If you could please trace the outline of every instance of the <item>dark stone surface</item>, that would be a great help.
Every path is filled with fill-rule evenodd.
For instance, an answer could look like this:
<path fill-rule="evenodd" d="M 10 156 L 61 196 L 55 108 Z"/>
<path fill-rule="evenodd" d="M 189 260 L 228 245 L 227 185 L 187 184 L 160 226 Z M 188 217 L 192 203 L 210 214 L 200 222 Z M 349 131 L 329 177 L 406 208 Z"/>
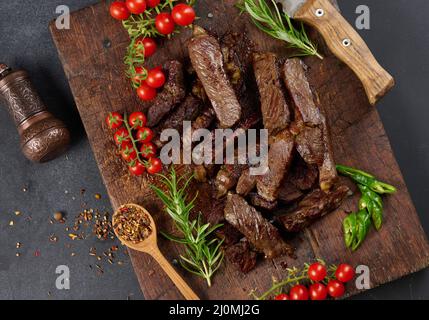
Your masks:
<path fill-rule="evenodd" d="M 65 211 L 69 217 L 66 225 L 70 225 L 85 201 L 89 207 L 105 211 L 111 210 L 108 199 L 54 46 L 48 30 L 48 22 L 56 16 L 54 8 L 65 3 L 73 11 L 95 2 L 90 0 L 47 0 L 43 1 L 21 0 L 17 1 L 1 1 L 0 6 L 0 60 L 14 67 L 28 70 L 36 87 L 51 111 L 67 123 L 73 134 L 73 145 L 67 154 L 49 163 L 40 165 L 30 163 L 22 155 L 19 148 L 19 139 L 13 124 L 4 108 L 0 107 L 0 133 L 2 137 L 0 160 L 0 241 L 0 299 L 128 299 L 138 299 L 143 298 L 128 259 L 122 249 L 117 260 L 125 260 L 125 266 L 111 265 L 104 261 L 100 263 L 106 272 L 102 275 L 97 275 L 96 268 L 97 260 L 89 254 L 90 247 L 96 247 L 100 252 L 114 245 L 113 241 L 101 242 L 92 237 L 82 241 L 71 241 L 67 236 L 64 225 L 50 225 L 49 220 L 55 211 Z M 429 150 L 427 121 L 429 114 L 426 101 L 429 64 L 426 59 L 429 43 L 429 22 L 426 17 L 429 7 L 427 0 L 413 0 L 411 6 L 408 0 L 373 0 L 366 3 L 371 8 L 371 29 L 360 32 L 381 62 L 397 79 L 397 87 L 377 105 L 426 232 L 429 232 L 429 205 L 427 201 L 429 173 Z M 429 299 L 429 271 L 424 271 L 360 295 L 356 299 Z M 71 271 L 69 292 L 57 290 L 55 286 L 56 275 L 55 270 L 58 265 L 67 265 Z M 356 19 L 355 8 L 363 2 L 357 0 L 338 1 L 345 15 L 352 23 Z M 58 242 L 54 244 L 48 241 L 51 234 L 58 236 Z M 95 193 L 103 194 L 101 201 L 94 198 Z M 83 187 L 87 190 L 83 198 L 79 192 Z M 16 249 L 16 242 L 22 243 L 22 249 Z M 14 215 L 17 210 L 23 213 L 19 216 Z M 40 251 L 40 257 L 35 256 L 36 251 Z M 15 226 L 8 226 L 13 219 Z M 22 191 L 23 186 L 27 188 L 27 192 Z M 22 256 L 16 257 L 18 251 Z"/>

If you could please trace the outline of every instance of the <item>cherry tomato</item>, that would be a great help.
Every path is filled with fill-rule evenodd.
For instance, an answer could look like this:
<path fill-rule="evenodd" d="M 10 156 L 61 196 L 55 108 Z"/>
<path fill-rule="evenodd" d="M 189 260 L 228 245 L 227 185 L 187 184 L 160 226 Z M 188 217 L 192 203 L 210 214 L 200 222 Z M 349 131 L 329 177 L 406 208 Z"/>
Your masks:
<path fill-rule="evenodd" d="M 312 285 L 311 285 L 309 289 L 309 293 L 311 301 L 312 300 L 326 300 L 328 292 L 327 288 L 322 284 L 320 283 L 316 283 Z"/>
<path fill-rule="evenodd" d="M 110 112 L 106 118 L 106 123 L 110 129 L 117 129 L 122 126 L 123 122 L 123 118 L 121 114 L 117 112 Z"/>
<path fill-rule="evenodd" d="M 306 287 L 302 285 L 297 285 L 291 288 L 289 295 L 290 296 L 290 300 L 308 300 L 309 298 L 309 296 L 308 291 Z"/>
<path fill-rule="evenodd" d="M 276 300 L 290 300 L 289 296 L 286 294 L 283 293 L 278 295 L 273 299 Z"/>
<path fill-rule="evenodd" d="M 144 0 L 126 0 L 126 6 L 129 11 L 134 14 L 143 14 L 146 9 L 146 1 Z"/>
<path fill-rule="evenodd" d="M 153 8 L 159 5 L 160 1 L 161 0 L 146 0 L 147 4 L 148 7 Z"/>
<path fill-rule="evenodd" d="M 133 82 L 134 83 L 138 85 L 142 83 L 141 82 L 145 80 L 146 74 L 146 69 L 140 66 L 136 66 L 138 67 L 135 67 L 135 74 L 131 79 Z"/>
<path fill-rule="evenodd" d="M 336 279 L 344 283 L 350 282 L 354 278 L 355 274 L 354 268 L 351 266 L 347 264 L 340 264 L 335 274 Z"/>
<path fill-rule="evenodd" d="M 160 159 L 156 158 L 152 158 L 149 160 L 149 164 L 147 168 L 147 172 L 151 174 L 155 174 L 159 173 L 162 169 L 162 163 Z"/>
<path fill-rule="evenodd" d="M 323 280 L 324 280 L 327 274 L 327 271 L 325 266 L 320 263 L 314 263 L 309 267 L 308 274 L 309 277 L 312 281 L 319 282 Z"/>
<path fill-rule="evenodd" d="M 130 162 L 137 159 L 137 152 L 135 151 L 131 142 L 126 142 L 128 143 L 124 143 L 121 145 L 121 149 L 120 153 L 125 162 Z"/>
<path fill-rule="evenodd" d="M 151 87 L 156 89 L 160 88 L 165 84 L 166 78 L 164 73 L 161 68 L 157 68 L 150 70 L 148 73 L 146 81 L 147 85 Z"/>
<path fill-rule="evenodd" d="M 144 101 L 150 101 L 154 99 L 157 95 L 157 93 L 155 89 L 149 86 L 144 82 L 143 81 L 137 90 L 137 94 L 140 99 Z"/>
<path fill-rule="evenodd" d="M 138 161 L 133 161 L 129 166 L 129 171 L 135 176 L 140 176 L 144 174 L 146 170 L 145 166 L 141 163 Z"/>
<path fill-rule="evenodd" d="M 136 138 L 137 140 L 142 143 L 146 143 L 152 141 L 154 134 L 152 130 L 150 128 L 144 127 L 145 128 L 141 128 L 137 131 Z"/>
<path fill-rule="evenodd" d="M 330 280 L 327 286 L 327 289 L 330 296 L 334 298 L 339 298 L 343 296 L 345 292 L 345 288 L 343 283 L 337 280 Z"/>
<path fill-rule="evenodd" d="M 174 21 L 172 17 L 169 13 L 159 13 L 155 19 L 155 24 L 156 28 L 161 34 L 166 35 L 172 34 L 175 28 L 175 25 Z"/>
<path fill-rule="evenodd" d="M 119 1 L 115 1 L 111 4 L 110 9 L 110 13 L 112 17 L 118 20 L 127 20 L 130 16 L 131 14 L 127 8 L 126 4 L 123 2 Z"/>
<path fill-rule="evenodd" d="M 135 112 L 131 114 L 130 115 L 128 119 L 129 125 L 134 129 L 139 129 L 144 128 L 147 122 L 147 119 L 144 113 L 142 112 Z"/>
<path fill-rule="evenodd" d="M 142 145 L 140 151 L 143 157 L 147 159 L 150 159 L 156 156 L 157 150 L 156 146 L 152 143 L 151 142 L 147 142 Z"/>
<path fill-rule="evenodd" d="M 173 8 L 172 12 L 172 16 L 175 23 L 181 26 L 186 26 L 190 25 L 194 22 L 196 15 L 195 10 L 190 6 L 186 4 L 180 3 L 182 4 L 178 4 Z"/>
<path fill-rule="evenodd" d="M 147 58 L 151 56 L 156 52 L 157 46 L 156 42 L 151 38 L 140 38 L 136 40 L 135 45 L 137 46 L 141 44 L 142 45 L 143 45 L 144 50 L 144 54 L 145 58 Z"/>
<path fill-rule="evenodd" d="M 114 135 L 114 139 L 116 144 L 119 146 L 123 144 L 131 141 L 129 135 L 128 130 L 124 128 L 120 128 Z"/>

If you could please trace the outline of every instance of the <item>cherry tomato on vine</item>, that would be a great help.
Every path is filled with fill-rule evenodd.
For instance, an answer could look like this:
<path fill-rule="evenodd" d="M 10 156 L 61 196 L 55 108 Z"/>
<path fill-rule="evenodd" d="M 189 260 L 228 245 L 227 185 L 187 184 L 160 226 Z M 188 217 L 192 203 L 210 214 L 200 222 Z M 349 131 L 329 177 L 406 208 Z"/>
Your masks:
<path fill-rule="evenodd" d="M 339 298 L 343 296 L 345 292 L 345 288 L 343 283 L 337 280 L 330 280 L 327 286 L 327 289 L 330 296 L 334 298 Z"/>
<path fill-rule="evenodd" d="M 147 4 L 148 7 L 153 8 L 159 5 L 160 4 L 160 0 L 146 0 Z"/>
<path fill-rule="evenodd" d="M 146 9 L 146 1 L 144 0 L 126 0 L 126 6 L 129 11 L 134 14 L 143 14 Z"/>
<path fill-rule="evenodd" d="M 289 296 L 286 294 L 283 293 L 278 295 L 273 299 L 276 300 L 290 300 Z"/>
<path fill-rule="evenodd" d="M 180 3 L 182 4 L 178 4 L 173 8 L 172 12 L 172 16 L 175 23 L 181 26 L 186 26 L 190 25 L 194 22 L 196 15 L 195 10 L 190 6 L 186 4 Z"/>
<path fill-rule="evenodd" d="M 142 112 L 135 112 L 129 115 L 128 122 L 132 129 L 139 129 L 144 128 L 147 122 L 147 119 L 144 113 Z"/>
<path fill-rule="evenodd" d="M 159 68 L 155 68 L 149 71 L 147 76 L 146 83 L 149 86 L 156 89 L 160 88 L 165 84 L 166 78 L 164 73 L 161 68 L 157 67 Z"/>
<path fill-rule="evenodd" d="M 131 141 L 129 135 L 128 130 L 124 128 L 120 128 L 114 135 L 114 139 L 116 144 L 119 146 L 123 144 Z"/>
<path fill-rule="evenodd" d="M 309 277 L 312 281 L 319 282 L 323 280 L 324 280 L 327 275 L 327 271 L 325 266 L 320 263 L 314 263 L 309 267 L 308 274 Z"/>
<path fill-rule="evenodd" d="M 152 143 L 151 142 L 147 142 L 147 143 L 142 144 L 140 151 L 143 157 L 147 159 L 150 159 L 156 156 L 157 150 L 156 146 Z"/>
<path fill-rule="evenodd" d="M 174 32 L 175 26 L 175 24 L 171 14 L 167 13 L 159 13 L 155 19 L 155 24 L 156 28 L 159 32 L 160 33 L 164 35 L 168 35 Z"/>
<path fill-rule="evenodd" d="M 123 118 L 121 114 L 117 112 L 110 112 L 106 118 L 106 123 L 110 129 L 117 129 L 122 126 L 123 122 Z"/>
<path fill-rule="evenodd" d="M 156 52 L 157 46 L 156 42 L 151 38 L 140 38 L 136 40 L 135 45 L 136 46 L 143 45 L 144 51 L 144 57 L 147 58 L 151 56 Z"/>
<path fill-rule="evenodd" d="M 136 139 L 141 143 L 146 143 L 152 141 L 154 134 L 152 130 L 149 128 L 145 127 L 139 129 L 136 134 Z"/>
<path fill-rule="evenodd" d="M 156 158 L 152 158 L 149 160 L 149 164 L 147 168 L 147 172 L 151 174 L 155 174 L 159 173 L 162 169 L 162 163 L 160 159 Z"/>
<path fill-rule="evenodd" d="M 150 101 L 154 99 L 157 95 L 157 93 L 155 89 L 149 86 L 144 82 L 143 81 L 137 90 L 137 94 L 140 99 L 144 101 Z"/>
<path fill-rule="evenodd" d="M 123 2 L 119 1 L 115 1 L 111 4 L 110 9 L 110 13 L 112 17 L 118 20 L 127 20 L 130 16 L 131 14 L 127 8 L 126 4 Z"/>
<path fill-rule="evenodd" d="M 310 286 L 309 291 L 310 299 L 313 300 L 326 300 L 328 294 L 328 290 L 327 289 L 323 284 L 319 283 L 314 283 L 314 284 Z"/>
<path fill-rule="evenodd" d="M 129 171 L 135 176 L 140 176 L 144 174 L 146 170 L 145 166 L 141 163 L 138 161 L 134 161 L 130 164 L 129 165 Z"/>
<path fill-rule="evenodd" d="M 136 66 L 138 67 L 135 67 L 135 74 L 131 79 L 133 82 L 134 83 L 138 85 L 142 83 L 141 82 L 145 80 L 146 74 L 146 69 L 140 66 Z"/>
<path fill-rule="evenodd" d="M 354 268 L 351 266 L 347 264 L 340 264 L 337 269 L 335 273 L 335 275 L 336 279 L 344 283 L 350 282 L 354 278 L 355 274 Z"/>
<path fill-rule="evenodd" d="M 137 159 L 137 153 L 133 147 L 133 144 L 130 142 L 126 142 L 128 143 L 124 143 L 121 145 L 121 149 L 120 153 L 125 162 L 130 162 Z"/>
<path fill-rule="evenodd" d="M 309 298 L 309 296 L 308 291 L 306 287 L 302 285 L 295 285 L 295 286 L 291 288 L 290 293 L 289 291 L 290 300 L 308 300 Z"/>

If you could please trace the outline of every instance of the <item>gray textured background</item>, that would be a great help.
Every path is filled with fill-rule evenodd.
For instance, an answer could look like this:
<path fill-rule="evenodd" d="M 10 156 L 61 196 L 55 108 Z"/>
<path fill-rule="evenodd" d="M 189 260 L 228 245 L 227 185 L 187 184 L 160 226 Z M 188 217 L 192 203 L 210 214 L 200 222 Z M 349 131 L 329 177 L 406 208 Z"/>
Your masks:
<path fill-rule="evenodd" d="M 112 266 L 103 262 L 105 272 L 101 277 L 88 266 L 96 264 L 95 258 L 88 255 L 90 247 L 109 248 L 114 242 L 101 243 L 93 238 L 76 243 L 69 240 L 63 225 L 51 225 L 48 220 L 55 211 L 61 210 L 67 213 L 70 221 L 80 211 L 83 202 L 87 202 L 88 206 L 102 210 L 111 210 L 102 182 L 48 29 L 48 22 L 55 17 L 56 5 L 67 4 L 73 11 L 95 2 L 91 0 L 0 1 L 0 60 L 14 67 L 28 70 L 36 87 L 51 111 L 67 123 L 73 134 L 73 143 L 69 152 L 57 160 L 41 165 L 32 164 L 23 157 L 19 149 L 19 140 L 13 124 L 4 108 L 0 106 L 0 133 L 1 137 L 0 169 L 0 299 L 128 299 L 138 299 L 143 298 L 128 259 L 121 253 L 119 258 L 127 262 L 124 266 Z M 343 12 L 350 21 L 354 21 L 356 7 L 361 4 L 367 4 L 371 10 L 371 30 L 361 32 L 376 56 L 387 69 L 392 72 L 397 81 L 397 86 L 378 106 L 387 131 L 426 232 L 429 230 L 429 204 L 427 200 L 429 175 L 428 115 L 427 101 L 429 70 L 428 56 L 429 44 L 428 21 L 429 4 L 428 0 L 338 0 Z M 356 298 L 375 299 L 429 299 L 429 271 L 424 271 L 363 294 Z M 71 291 L 60 291 L 55 289 L 55 268 L 59 265 L 68 265 L 71 271 Z M 60 240 L 55 245 L 47 240 L 51 234 L 56 234 Z M 100 201 L 94 198 L 95 192 L 104 195 Z M 87 191 L 85 197 L 81 198 L 80 191 L 84 187 Z M 16 250 L 16 242 L 22 242 L 22 249 Z M 22 211 L 22 216 L 15 216 L 15 210 Z M 13 227 L 8 226 L 12 219 L 15 223 Z M 41 252 L 39 257 L 34 256 L 35 251 Z M 22 191 L 23 187 L 29 188 L 27 192 Z M 14 255 L 20 251 L 20 258 Z"/>

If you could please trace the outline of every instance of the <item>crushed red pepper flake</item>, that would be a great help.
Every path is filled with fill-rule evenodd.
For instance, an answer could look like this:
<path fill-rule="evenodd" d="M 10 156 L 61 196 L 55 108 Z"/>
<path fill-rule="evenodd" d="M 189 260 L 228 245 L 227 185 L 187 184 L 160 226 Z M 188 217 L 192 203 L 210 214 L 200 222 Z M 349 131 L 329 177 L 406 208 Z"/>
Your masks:
<path fill-rule="evenodd" d="M 114 228 L 117 232 L 120 237 L 126 241 L 129 241 L 135 244 L 142 242 L 150 236 L 152 232 L 151 223 L 149 216 L 143 211 L 133 206 L 125 207 L 118 211 L 115 216 L 115 221 Z"/>

